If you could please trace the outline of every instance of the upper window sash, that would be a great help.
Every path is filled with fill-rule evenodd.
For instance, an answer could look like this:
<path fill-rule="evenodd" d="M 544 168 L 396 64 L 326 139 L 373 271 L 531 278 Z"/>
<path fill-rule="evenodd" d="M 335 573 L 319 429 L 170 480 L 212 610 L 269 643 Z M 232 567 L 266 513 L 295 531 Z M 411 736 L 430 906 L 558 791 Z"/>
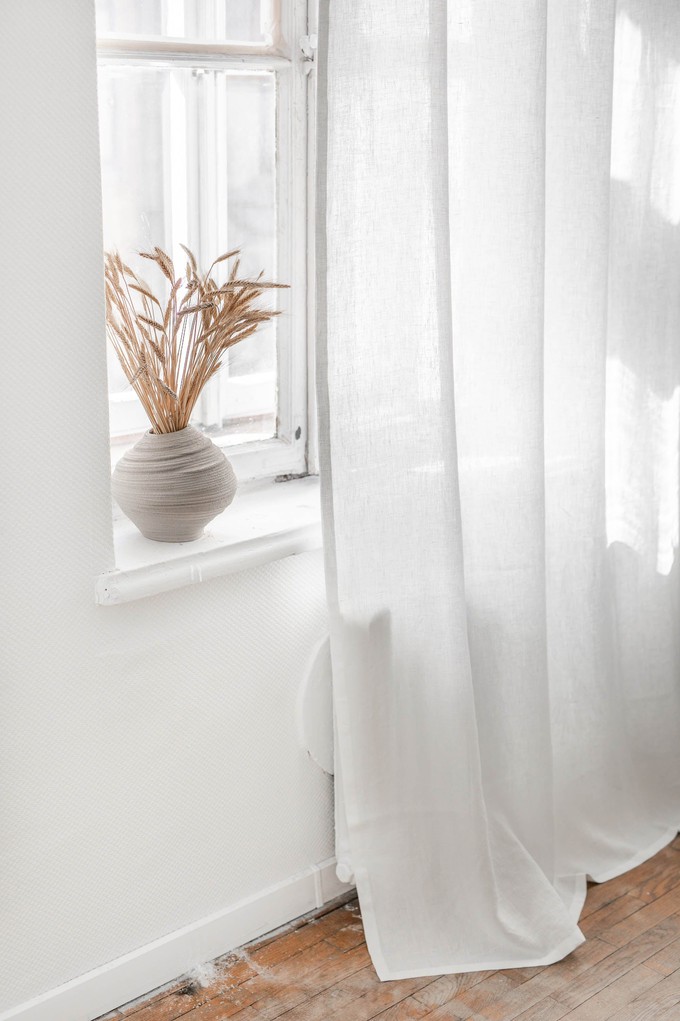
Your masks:
<path fill-rule="evenodd" d="M 279 392 L 278 435 L 270 440 L 261 440 L 230 447 L 227 452 L 242 479 L 284 474 L 297 475 L 316 470 L 315 452 L 307 449 L 310 419 L 314 417 L 309 349 L 308 245 L 312 230 L 307 174 L 310 145 L 309 129 L 312 100 L 309 54 L 300 49 L 309 27 L 306 0 L 292 0 L 288 3 L 271 3 L 277 17 L 271 17 L 269 35 L 261 42 L 210 41 L 106 32 L 98 34 L 99 59 L 105 62 L 171 63 L 175 65 L 238 67 L 276 71 L 279 85 L 277 125 L 279 244 L 277 279 L 291 283 L 290 327 L 279 351 L 278 384 Z"/>

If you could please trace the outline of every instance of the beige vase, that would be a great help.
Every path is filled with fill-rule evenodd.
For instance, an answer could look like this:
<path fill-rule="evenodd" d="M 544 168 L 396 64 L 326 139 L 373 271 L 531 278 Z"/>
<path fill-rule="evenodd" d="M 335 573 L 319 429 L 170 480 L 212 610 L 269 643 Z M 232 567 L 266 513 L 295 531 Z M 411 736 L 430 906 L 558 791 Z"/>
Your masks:
<path fill-rule="evenodd" d="M 207 437 L 191 425 L 180 431 L 164 434 L 146 433 L 119 461 L 112 475 L 112 490 L 114 498 L 124 512 L 147 538 L 167 542 L 183 542 L 200 538 L 205 526 L 232 502 L 237 488 L 237 481 L 231 465 L 222 451 Z"/>

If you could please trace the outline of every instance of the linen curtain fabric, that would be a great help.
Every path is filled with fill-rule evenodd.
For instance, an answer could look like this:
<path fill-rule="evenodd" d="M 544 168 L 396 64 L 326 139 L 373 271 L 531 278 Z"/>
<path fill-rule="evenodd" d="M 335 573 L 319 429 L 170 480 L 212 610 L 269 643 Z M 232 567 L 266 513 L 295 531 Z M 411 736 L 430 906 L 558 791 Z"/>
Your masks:
<path fill-rule="evenodd" d="M 381 979 L 551 963 L 583 940 L 577 925 L 587 875 L 604 881 L 642 861 L 672 839 L 680 821 L 680 629 L 677 550 L 680 395 L 680 7 L 674 0 L 333 0 L 322 4 L 320 69 L 319 390 L 323 498 L 336 718 L 338 859 L 341 878 L 355 875 L 371 955 Z"/>

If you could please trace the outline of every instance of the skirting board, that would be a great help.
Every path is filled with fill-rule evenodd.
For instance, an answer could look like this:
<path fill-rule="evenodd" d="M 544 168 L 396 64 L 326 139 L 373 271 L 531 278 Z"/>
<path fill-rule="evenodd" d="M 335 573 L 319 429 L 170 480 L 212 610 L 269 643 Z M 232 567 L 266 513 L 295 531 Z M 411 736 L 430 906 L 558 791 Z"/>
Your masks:
<path fill-rule="evenodd" d="M 352 888 L 339 882 L 335 873 L 335 859 L 329 859 L 295 876 L 225 909 L 189 925 L 85 974 L 38 997 L 14 1007 L 0 1015 L 0 1021 L 89 1021 L 178 977 L 200 964 L 210 961 L 328 902 Z"/>

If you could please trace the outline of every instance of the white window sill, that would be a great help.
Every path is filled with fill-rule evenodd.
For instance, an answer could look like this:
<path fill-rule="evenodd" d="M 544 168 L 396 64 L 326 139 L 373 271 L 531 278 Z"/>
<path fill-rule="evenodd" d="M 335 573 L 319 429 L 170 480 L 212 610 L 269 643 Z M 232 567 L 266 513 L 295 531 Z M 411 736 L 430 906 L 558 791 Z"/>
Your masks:
<path fill-rule="evenodd" d="M 99 576 L 96 581 L 96 602 L 101 605 L 116 605 L 236 572 L 289 556 L 322 548 L 318 477 L 311 476 L 281 483 L 265 482 L 242 486 L 230 507 L 211 522 L 202 538 L 189 543 L 163 543 L 144 538 L 130 521 L 125 518 L 114 522 L 114 540 L 116 569 Z"/>

